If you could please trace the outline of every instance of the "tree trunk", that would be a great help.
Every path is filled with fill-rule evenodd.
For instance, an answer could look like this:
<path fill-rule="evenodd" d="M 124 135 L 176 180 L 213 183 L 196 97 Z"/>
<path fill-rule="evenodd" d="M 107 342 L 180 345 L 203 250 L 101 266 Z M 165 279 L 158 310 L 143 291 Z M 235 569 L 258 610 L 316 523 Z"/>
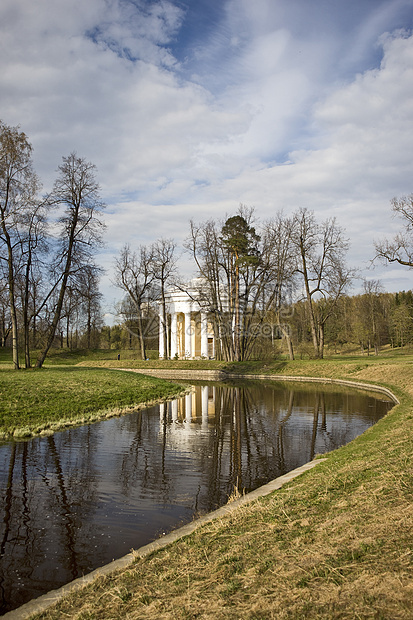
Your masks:
<path fill-rule="evenodd" d="M 278 325 L 281 331 L 283 339 L 284 339 L 287 345 L 288 355 L 290 360 L 294 360 L 294 354 L 293 345 L 290 333 L 289 334 L 288 324 L 287 326 L 282 324 L 280 315 L 278 312 Z"/>
<path fill-rule="evenodd" d="M 24 293 L 23 306 L 23 318 L 24 338 L 25 360 L 25 368 L 31 368 L 30 351 L 30 344 L 29 337 L 30 339 L 29 324 L 29 312 L 28 308 L 29 304 L 29 283 L 31 264 L 31 252 L 29 252 L 25 273 Z"/>
<path fill-rule="evenodd" d="M 138 324 L 139 334 L 141 353 L 142 360 L 146 360 L 146 348 L 144 335 L 143 330 L 142 312 L 140 307 L 138 307 Z"/>
<path fill-rule="evenodd" d="M 317 359 L 320 355 L 319 344 L 316 321 L 313 308 L 312 297 L 309 284 L 309 278 L 308 276 L 306 259 L 303 245 L 303 241 L 301 237 L 300 242 L 300 246 L 303 269 L 303 273 L 306 295 L 307 305 L 310 317 L 310 325 L 315 355 Z"/>
<path fill-rule="evenodd" d="M 9 297 L 10 299 L 10 308 L 12 328 L 12 343 L 13 365 L 15 370 L 19 370 L 19 363 L 18 340 L 18 329 L 17 314 L 14 299 L 14 286 L 10 291 Z"/>
<path fill-rule="evenodd" d="M 162 298 L 162 305 L 163 319 L 162 323 L 163 335 L 163 358 L 168 360 L 168 335 L 167 324 L 166 305 L 165 292 L 164 288 L 164 284 L 162 281 L 162 292 L 161 290 Z"/>
<path fill-rule="evenodd" d="M 9 291 L 9 305 L 11 318 L 12 338 L 12 345 L 13 363 L 14 369 L 19 370 L 18 332 L 18 328 L 17 313 L 15 301 L 14 276 L 13 255 L 12 242 L 5 223 L 6 219 L 6 208 L 0 210 L 1 225 L 7 250 L 8 285 Z M 8 195 L 5 200 L 5 206 L 8 202 Z"/>
<path fill-rule="evenodd" d="M 285 338 L 286 340 L 288 351 L 289 358 L 290 360 L 294 360 L 295 359 L 294 355 L 293 344 L 291 338 L 289 334 L 286 334 Z"/>
<path fill-rule="evenodd" d="M 240 341 L 240 310 L 239 287 L 239 272 L 238 257 L 236 254 L 235 277 L 235 307 L 234 344 L 234 353 L 235 361 L 241 361 L 242 357 L 241 352 Z"/>
<path fill-rule="evenodd" d="M 48 352 L 53 343 L 56 331 L 59 323 L 68 281 L 72 260 L 72 256 L 74 244 L 75 233 L 78 219 L 79 207 L 76 207 L 71 225 L 69 239 L 66 261 L 60 290 L 57 304 L 56 306 L 54 315 L 45 346 L 43 350 L 40 354 L 37 360 L 36 365 L 37 368 L 41 368 L 46 358 Z"/>
<path fill-rule="evenodd" d="M 70 331 L 70 313 L 68 313 L 66 319 L 66 345 L 67 349 L 71 348 L 70 345 L 69 335 Z"/>
<path fill-rule="evenodd" d="M 324 346 L 324 323 L 320 323 L 319 328 L 319 335 L 318 354 L 318 358 L 322 359 L 323 358 Z"/>
<path fill-rule="evenodd" d="M 20 369 L 19 362 L 18 337 L 18 329 L 17 312 L 15 300 L 14 277 L 12 248 L 10 237 L 4 226 L 3 231 L 5 236 L 8 250 L 8 274 L 9 296 L 10 311 L 12 328 L 12 343 L 13 365 L 15 370 Z"/>

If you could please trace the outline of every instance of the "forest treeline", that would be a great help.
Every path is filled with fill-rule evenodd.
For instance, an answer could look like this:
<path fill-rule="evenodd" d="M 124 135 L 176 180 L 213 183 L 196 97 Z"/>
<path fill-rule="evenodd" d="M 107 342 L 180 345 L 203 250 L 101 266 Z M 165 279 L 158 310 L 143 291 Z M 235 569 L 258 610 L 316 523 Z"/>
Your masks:
<path fill-rule="evenodd" d="M 214 327 L 218 358 L 237 361 L 286 353 L 292 360 L 296 354 L 322 358 L 326 345 L 337 350 L 345 345 L 355 345 L 362 351 L 377 353 L 382 345 L 403 346 L 412 341 L 413 292 L 384 293 L 376 280 L 364 281 L 364 294 L 350 295 L 358 271 L 347 264 L 348 239 L 334 217 L 319 222 L 313 213 L 302 207 L 289 215 L 279 212 L 265 222 L 257 222 L 254 209 L 241 205 L 235 214 L 223 219 L 189 223 L 183 250 L 193 259 L 195 278 L 189 283 L 179 276 L 176 243 L 168 238 L 134 248 L 126 244 L 114 260 L 114 283 L 125 295 L 117 309 L 119 324 L 112 327 L 104 326 L 99 279 L 102 271 L 96 261 L 96 253 L 101 245 L 104 231 L 103 208 L 95 166 L 74 153 L 62 158 L 52 190 L 46 195 L 41 195 L 41 184 L 32 166 L 32 148 L 26 135 L 17 127 L 10 127 L 0 121 L 0 344 L 12 347 L 14 368 L 32 366 L 31 352 L 36 351 L 36 366 L 41 367 L 51 347 L 83 348 L 120 347 L 136 348 L 144 360 L 148 350 L 157 350 L 160 328 L 164 347 L 160 355 L 167 359 L 170 328 L 167 318 L 167 295 L 169 289 L 190 290 Z M 411 231 L 412 227 L 413 196 L 392 201 L 393 211 L 403 219 L 403 231 L 392 240 L 375 245 L 376 259 L 413 266 Z"/>
<path fill-rule="evenodd" d="M 366 285 L 369 290 L 373 284 L 373 290 L 357 295 L 343 295 L 326 324 L 325 335 L 325 347 L 329 354 L 350 352 L 365 355 L 378 355 L 383 348 L 405 347 L 413 344 L 413 294 L 412 290 L 393 293 L 382 292 L 379 283 L 369 281 Z M 95 334 L 95 341 L 99 347 L 109 349 L 131 349 L 140 353 L 139 327 L 135 316 L 123 310 L 121 321 L 112 326 L 105 326 Z M 315 358 L 307 308 L 304 302 L 300 300 L 285 310 L 292 346 L 295 357 Z M 288 346 L 278 325 L 276 316 L 267 315 L 267 319 L 254 333 L 254 342 L 250 357 L 254 359 L 270 359 L 289 354 Z M 158 354 L 158 316 L 153 314 L 151 318 L 145 317 L 144 321 L 146 328 L 146 348 L 152 356 Z M 69 337 L 72 348 L 87 346 L 86 338 L 79 331 Z"/>

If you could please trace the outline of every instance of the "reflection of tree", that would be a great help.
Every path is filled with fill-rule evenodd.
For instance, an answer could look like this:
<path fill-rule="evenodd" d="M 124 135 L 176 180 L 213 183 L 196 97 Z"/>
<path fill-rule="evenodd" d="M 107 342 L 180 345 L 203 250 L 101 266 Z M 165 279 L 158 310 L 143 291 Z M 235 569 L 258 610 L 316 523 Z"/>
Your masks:
<path fill-rule="evenodd" d="M 145 500 L 149 494 L 166 505 L 173 498 L 175 472 L 171 471 L 168 465 L 168 434 L 171 424 L 168 414 L 171 408 L 171 403 L 166 403 L 165 412 L 158 425 L 154 423 L 154 414 L 158 412 L 158 408 L 154 407 L 144 411 L 139 411 L 136 415 L 128 416 L 127 424 L 128 430 L 132 435 L 132 440 L 114 464 L 116 475 L 120 481 L 123 497 L 128 498 L 134 497 Z"/>
<path fill-rule="evenodd" d="M 49 549 L 50 558 L 54 555 L 60 567 L 59 576 L 63 583 L 90 569 L 91 562 L 98 562 L 104 552 L 105 540 L 97 549 L 94 543 L 100 531 L 95 522 L 95 514 L 99 511 L 97 474 L 99 465 L 99 427 L 85 426 L 78 429 L 72 429 L 64 433 L 59 433 L 47 438 L 42 444 L 43 465 L 42 474 L 44 500 L 42 505 L 52 521 L 44 543 Z"/>
<path fill-rule="evenodd" d="M 293 411 L 294 395 L 294 391 L 290 389 L 289 396 L 289 402 L 287 410 L 285 415 L 279 424 L 279 431 L 277 437 L 277 446 L 279 462 L 280 472 L 285 473 L 286 469 L 285 462 L 284 445 L 284 441 L 283 439 L 285 426 Z"/>
<path fill-rule="evenodd" d="M 0 550 L 0 557 L 3 558 L 5 554 L 6 546 L 10 534 L 11 524 L 11 517 L 13 494 L 13 479 L 16 456 L 16 445 L 14 442 L 12 446 L 9 465 L 4 507 L 4 516 L 3 521 L 4 527 Z M 2 570 L 0 587 L 1 589 L 1 611 L 6 610 L 5 605 L 7 601 L 4 585 L 5 576 Z"/>
<path fill-rule="evenodd" d="M 249 491 L 266 482 L 270 478 L 285 472 L 285 463 L 283 443 L 283 434 L 284 426 L 292 413 L 293 395 L 292 392 L 285 416 L 280 418 L 281 414 L 272 402 L 268 403 L 265 399 L 261 407 L 257 409 L 257 402 L 263 401 L 263 389 L 257 386 L 227 387 L 216 387 L 217 397 L 215 403 L 216 411 L 213 450 L 216 457 L 216 464 L 213 470 L 208 470 L 207 497 L 208 510 L 220 504 L 221 506 L 236 485 L 241 490 Z M 269 421 L 268 410 L 276 418 Z M 270 399 L 274 394 L 274 390 L 270 390 Z"/>
<path fill-rule="evenodd" d="M 65 486 L 65 481 L 59 453 L 58 453 L 54 439 L 54 436 L 49 436 L 48 441 L 49 449 L 53 459 L 57 480 L 57 502 L 60 510 L 60 514 L 62 525 L 62 533 L 64 537 L 64 541 L 62 546 L 65 551 L 63 560 L 67 561 L 70 568 L 71 579 L 75 579 L 78 575 L 78 568 L 75 547 L 75 534 L 76 528 L 72 514 L 71 506 Z"/>
<path fill-rule="evenodd" d="M 83 572 L 88 572 L 101 554 L 101 549 L 94 549 L 92 531 L 96 534 L 92 513 L 97 510 L 95 479 L 96 442 L 91 439 L 91 426 L 46 438 L 4 445 L 1 449 L 3 459 L 6 454 L 9 463 L 7 475 L 1 481 L 3 504 L 3 518 L 0 547 L 0 561 L 1 567 L 0 595 L 2 599 L 2 613 L 21 604 L 30 598 L 69 581 Z M 78 437 L 72 447 L 73 433 Z"/>
<path fill-rule="evenodd" d="M 311 461 L 314 457 L 315 453 L 315 449 L 317 434 L 318 422 L 320 403 L 320 396 L 317 392 L 315 399 L 315 403 L 313 415 L 313 424 L 311 440 L 310 457 Z"/>

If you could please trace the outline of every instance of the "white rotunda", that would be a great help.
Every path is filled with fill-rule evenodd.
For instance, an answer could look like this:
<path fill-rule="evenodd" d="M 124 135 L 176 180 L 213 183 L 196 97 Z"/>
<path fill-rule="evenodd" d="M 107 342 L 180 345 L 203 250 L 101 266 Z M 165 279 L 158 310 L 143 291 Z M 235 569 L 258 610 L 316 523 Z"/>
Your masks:
<path fill-rule="evenodd" d="M 164 315 L 162 302 L 159 301 L 159 356 L 162 358 L 166 357 L 184 359 L 210 359 L 215 357 L 215 339 L 213 325 L 206 310 L 201 305 L 199 301 L 200 279 L 192 280 L 190 286 L 184 291 L 177 287 L 166 292 L 166 315 Z M 167 340 L 165 344 L 165 331 Z"/>

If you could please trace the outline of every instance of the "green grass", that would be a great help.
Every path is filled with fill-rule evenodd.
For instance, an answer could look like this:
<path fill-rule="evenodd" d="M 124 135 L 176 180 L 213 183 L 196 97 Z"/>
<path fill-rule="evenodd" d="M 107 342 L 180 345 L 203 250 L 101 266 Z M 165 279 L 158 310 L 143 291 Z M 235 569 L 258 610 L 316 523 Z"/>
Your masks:
<path fill-rule="evenodd" d="M 196 360 L 152 360 L 148 362 L 137 360 L 96 360 L 93 366 L 111 368 L 122 368 L 166 370 L 171 371 L 171 378 L 174 370 L 216 370 L 224 372 L 229 378 L 233 375 L 240 374 L 252 376 L 256 375 L 304 377 L 322 377 L 328 379 L 342 379 L 354 381 L 361 383 L 381 382 L 387 387 L 392 387 L 391 377 L 387 371 L 390 366 L 394 369 L 394 373 L 406 377 L 406 370 L 413 366 L 413 355 L 400 355 L 396 354 L 392 356 L 372 356 L 363 358 L 356 356 L 326 358 L 321 360 L 286 360 L 260 361 L 254 360 L 242 362 L 229 362 L 212 360 L 208 361 Z M 80 362 L 79 366 L 86 365 L 87 362 Z M 382 381 L 382 373 L 386 375 Z"/>
<path fill-rule="evenodd" d="M 97 362 L 106 362 L 110 363 L 117 360 L 119 354 L 122 360 L 137 360 L 141 361 L 140 353 L 134 349 L 76 349 L 58 348 L 50 350 L 45 362 L 44 366 L 59 365 L 74 365 L 80 362 L 85 364 Z M 12 354 L 10 348 L 0 348 L 0 366 L 8 366 L 12 367 Z M 157 360 L 159 357 L 158 351 L 147 351 L 148 358 Z M 34 367 L 39 352 L 37 351 L 31 351 L 31 362 Z M 20 351 L 20 365 L 24 367 L 24 355 Z"/>
<path fill-rule="evenodd" d="M 98 368 L 56 366 L 48 368 L 17 371 L 6 369 L 0 369 L 0 438 L 23 437 L 61 428 L 65 426 L 82 423 L 121 413 L 148 402 L 170 398 L 183 390 L 181 386 L 167 381 L 138 374 Z"/>

